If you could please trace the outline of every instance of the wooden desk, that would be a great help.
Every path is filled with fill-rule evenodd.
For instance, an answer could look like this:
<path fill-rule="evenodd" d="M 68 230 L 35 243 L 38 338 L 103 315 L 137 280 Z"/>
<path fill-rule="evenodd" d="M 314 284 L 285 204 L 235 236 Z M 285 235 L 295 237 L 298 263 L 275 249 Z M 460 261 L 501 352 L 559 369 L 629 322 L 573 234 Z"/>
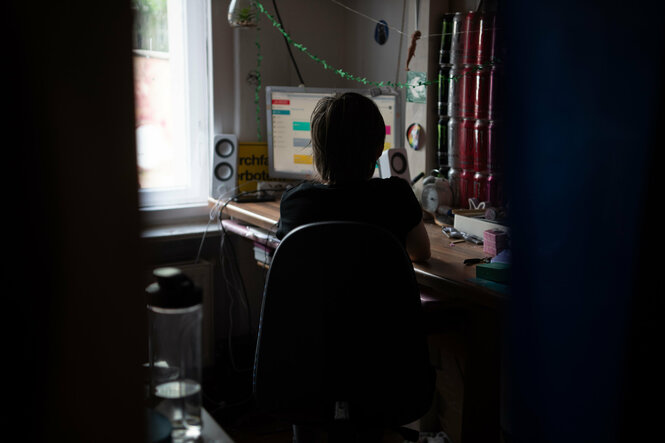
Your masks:
<path fill-rule="evenodd" d="M 429 328 L 431 348 L 436 351 L 437 346 L 445 346 L 446 338 L 441 338 L 453 330 L 462 338 L 464 349 L 464 373 L 461 427 L 456 439 L 460 443 L 498 443 L 500 439 L 500 324 L 502 308 L 507 296 L 470 281 L 475 275 L 475 266 L 467 266 L 462 263 L 466 258 L 481 258 L 485 256 L 481 246 L 461 242 L 451 247 L 450 240 L 442 233 L 440 225 L 425 223 L 431 245 L 432 257 L 424 262 L 414 263 L 416 277 L 421 289 L 421 298 L 428 323 L 434 326 Z M 223 215 L 271 231 L 275 231 L 279 216 L 279 201 L 255 203 L 230 203 L 224 208 Z M 445 369 L 439 361 L 433 361 L 435 365 L 445 378 Z M 433 360 L 440 359 L 442 354 L 433 353 Z M 444 391 L 436 380 L 439 394 Z M 441 412 L 438 408 L 437 413 L 441 420 Z"/>
<path fill-rule="evenodd" d="M 480 258 L 485 257 L 482 247 L 468 243 L 460 243 L 450 246 L 450 241 L 442 232 L 440 226 L 432 223 L 426 223 L 426 227 L 431 243 L 432 257 L 426 262 L 413 263 L 419 285 L 429 288 L 428 293 L 450 300 L 457 299 L 463 299 L 465 303 L 471 302 L 491 308 L 498 308 L 505 300 L 505 295 L 474 283 L 469 280 L 475 277 L 475 267 L 463 265 L 463 261 L 468 258 Z M 246 223 L 260 227 L 264 229 L 274 231 L 279 219 L 279 201 L 256 203 L 232 203 L 226 206 L 223 213 Z"/>

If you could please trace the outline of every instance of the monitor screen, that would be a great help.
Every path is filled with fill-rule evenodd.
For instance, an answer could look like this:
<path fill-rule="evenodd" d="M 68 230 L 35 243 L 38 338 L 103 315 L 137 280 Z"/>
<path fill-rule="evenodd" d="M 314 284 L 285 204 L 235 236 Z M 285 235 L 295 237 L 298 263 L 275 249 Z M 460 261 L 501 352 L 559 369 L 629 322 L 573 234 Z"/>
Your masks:
<path fill-rule="evenodd" d="M 372 96 L 372 91 L 368 89 L 310 88 L 298 87 L 283 87 L 267 86 L 266 90 L 267 106 L 267 135 L 269 166 L 269 177 L 274 178 L 307 179 L 313 175 L 314 171 L 311 142 L 310 121 L 311 115 L 318 101 L 325 96 L 331 96 L 337 93 L 350 92 L 356 92 L 371 98 L 376 104 L 384 120 L 386 131 L 384 150 L 395 147 L 400 133 L 399 122 L 399 96 L 395 93 L 383 93 L 379 95 Z"/>

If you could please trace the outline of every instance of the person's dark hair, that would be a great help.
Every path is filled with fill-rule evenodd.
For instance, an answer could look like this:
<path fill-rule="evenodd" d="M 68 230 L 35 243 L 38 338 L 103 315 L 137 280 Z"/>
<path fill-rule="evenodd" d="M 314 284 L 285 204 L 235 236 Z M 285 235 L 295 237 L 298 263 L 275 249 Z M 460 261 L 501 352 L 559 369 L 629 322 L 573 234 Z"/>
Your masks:
<path fill-rule="evenodd" d="M 314 165 L 322 181 L 330 183 L 336 183 L 366 180 L 372 177 L 376 161 L 383 149 L 385 137 L 385 124 L 376 104 L 371 99 L 356 93 L 346 93 L 333 97 L 327 97 L 320 100 L 311 116 L 311 129 Z"/>

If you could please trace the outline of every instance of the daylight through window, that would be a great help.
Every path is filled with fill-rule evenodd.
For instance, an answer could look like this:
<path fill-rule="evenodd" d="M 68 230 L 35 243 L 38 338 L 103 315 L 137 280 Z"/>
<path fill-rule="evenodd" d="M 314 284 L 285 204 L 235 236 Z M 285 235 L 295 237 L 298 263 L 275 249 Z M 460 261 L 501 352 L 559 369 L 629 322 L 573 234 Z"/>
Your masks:
<path fill-rule="evenodd" d="M 173 206 L 203 203 L 207 197 L 209 178 L 206 173 L 208 169 L 209 123 L 207 56 L 206 43 L 208 33 L 206 0 L 132 0 L 134 16 L 133 41 L 137 158 L 142 206 Z"/>

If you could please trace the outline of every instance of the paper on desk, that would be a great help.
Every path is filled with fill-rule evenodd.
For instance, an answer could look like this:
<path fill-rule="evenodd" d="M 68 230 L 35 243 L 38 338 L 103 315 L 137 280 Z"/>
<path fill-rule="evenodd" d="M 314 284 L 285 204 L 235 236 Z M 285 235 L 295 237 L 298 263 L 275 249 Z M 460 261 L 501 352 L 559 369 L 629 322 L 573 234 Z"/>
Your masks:
<path fill-rule="evenodd" d="M 510 249 L 504 249 L 498 254 L 494 257 L 491 260 L 492 263 L 501 263 L 510 264 L 511 262 L 511 256 Z"/>

